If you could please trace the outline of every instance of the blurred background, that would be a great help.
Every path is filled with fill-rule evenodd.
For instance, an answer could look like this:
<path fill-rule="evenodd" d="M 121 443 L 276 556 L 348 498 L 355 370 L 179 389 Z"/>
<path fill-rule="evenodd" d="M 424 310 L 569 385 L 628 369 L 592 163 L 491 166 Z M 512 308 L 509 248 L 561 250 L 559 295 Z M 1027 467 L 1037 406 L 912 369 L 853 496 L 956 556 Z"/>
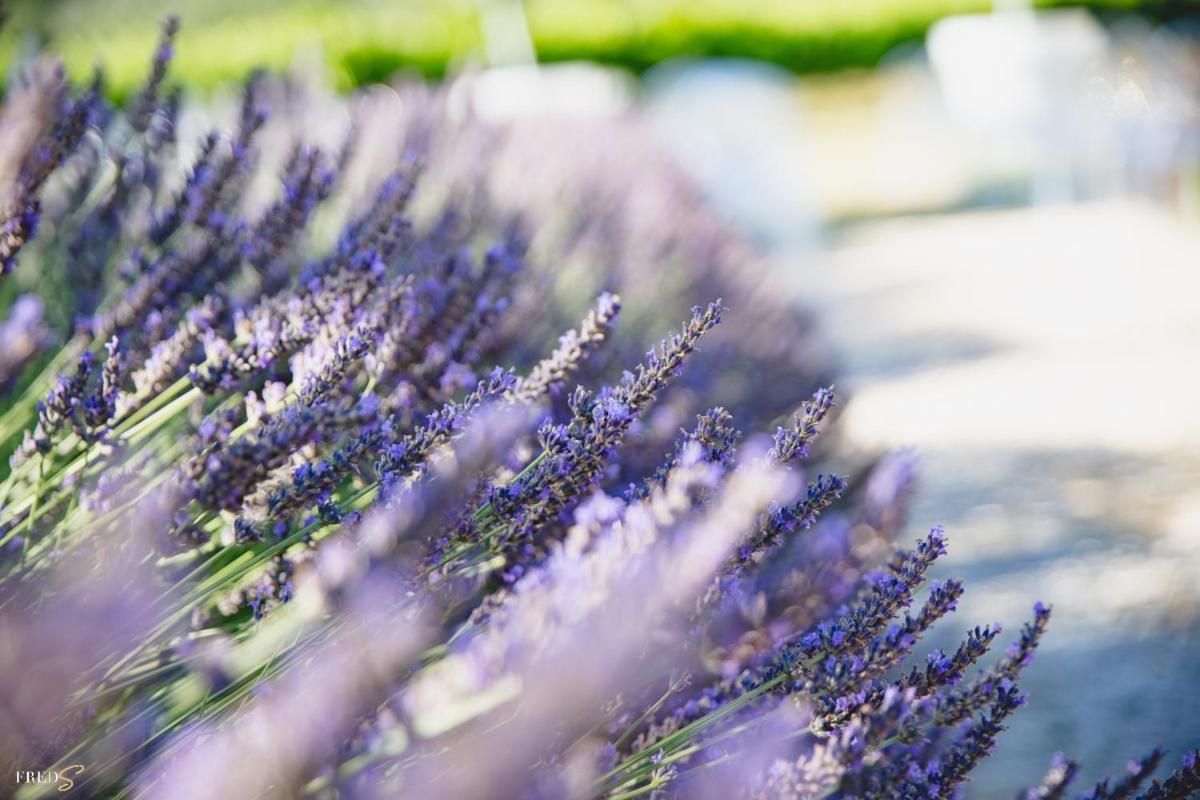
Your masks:
<path fill-rule="evenodd" d="M 1026 681 L 1031 699 L 967 793 L 972 797 L 1008 797 L 1038 776 L 1055 749 L 1082 760 L 1085 781 L 1161 742 L 1177 755 L 1200 738 L 1200 3 L 1123 0 L 1035 4 L 981 0 L 466 0 L 458 2 L 214 0 L 37 0 L 6 5 L 0 60 L 10 65 L 31 49 L 48 44 L 78 77 L 101 63 L 118 99 L 138 86 L 161 19 L 170 10 L 184 16 L 175 73 L 200 98 L 258 66 L 302 72 L 336 90 L 410 75 L 474 74 L 464 99 L 482 117 L 596 119 L 638 111 L 721 212 L 743 227 L 814 313 L 846 402 L 837 429 L 841 451 L 861 457 L 910 447 L 921 463 L 921 484 L 906 540 L 934 522 L 946 525 L 953 546 L 946 570 L 967 579 L 962 621 L 1019 623 L 1035 597 L 1056 606 L 1053 630 Z"/>

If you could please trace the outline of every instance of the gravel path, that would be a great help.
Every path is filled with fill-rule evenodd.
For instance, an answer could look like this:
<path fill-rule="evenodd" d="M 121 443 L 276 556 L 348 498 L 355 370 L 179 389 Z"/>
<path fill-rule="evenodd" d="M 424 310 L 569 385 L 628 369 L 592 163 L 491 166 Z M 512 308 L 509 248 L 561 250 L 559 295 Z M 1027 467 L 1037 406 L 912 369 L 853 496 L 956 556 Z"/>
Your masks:
<path fill-rule="evenodd" d="M 999 620 L 1015 631 L 1034 597 L 1055 605 L 1051 633 L 1024 683 L 1031 699 L 974 782 L 969 797 L 1011 797 L 1018 786 L 1034 778 L 1055 749 L 1083 760 L 1082 778 L 1090 781 L 1161 741 L 1175 754 L 1200 744 L 1200 324 L 1200 232 L 1149 206 L 1104 204 L 907 219 L 861 225 L 835 243 L 804 273 L 818 272 L 823 329 L 841 355 L 843 386 L 852 397 L 842 421 L 845 439 L 863 449 L 915 447 L 922 463 L 922 485 L 912 518 L 913 533 L 926 523 L 943 522 L 952 540 L 946 571 L 966 578 L 968 590 L 958 617 L 975 621 Z"/>

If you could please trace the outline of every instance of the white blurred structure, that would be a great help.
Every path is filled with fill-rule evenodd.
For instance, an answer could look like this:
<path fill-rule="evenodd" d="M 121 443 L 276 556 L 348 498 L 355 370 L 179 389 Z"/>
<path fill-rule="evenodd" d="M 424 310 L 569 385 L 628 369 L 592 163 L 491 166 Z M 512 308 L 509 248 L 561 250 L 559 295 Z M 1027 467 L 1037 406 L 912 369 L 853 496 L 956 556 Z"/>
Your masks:
<path fill-rule="evenodd" d="M 1134 190 L 1169 196 L 1177 173 L 1190 168 L 1195 159 L 1195 68 L 1188 70 L 1189 46 L 1163 30 L 1152 34 L 1143 24 L 1119 26 L 1110 34 L 1085 10 L 1032 11 L 1016 10 L 943 19 L 930 30 L 927 43 L 930 64 L 939 82 L 950 115 L 972 139 L 974 154 L 983 172 L 1027 177 L 1034 202 L 1067 200 L 1126 193 Z"/>
<path fill-rule="evenodd" d="M 956 120 L 968 129 L 990 161 L 1009 167 L 1031 164 L 1035 199 L 1064 199 L 1073 195 L 1072 180 L 1089 148 L 1078 148 L 1095 128 L 1094 109 L 1086 102 L 1090 82 L 1107 70 L 1107 39 L 1102 29 L 1087 12 L 1071 10 L 1048 13 L 1021 11 L 954 17 L 939 22 L 930 31 L 927 43 L 930 63 L 942 87 L 948 109 Z"/>
<path fill-rule="evenodd" d="M 492 68 L 477 74 L 469 74 L 458 81 L 452 94 L 452 102 L 460 102 L 474 114 L 483 119 L 496 122 L 533 117 L 558 117 L 570 119 L 611 119 L 629 110 L 636 90 L 633 78 L 626 72 L 585 62 L 569 62 L 555 65 L 521 65 Z"/>
<path fill-rule="evenodd" d="M 669 63 L 656 68 L 646 78 L 649 113 L 661 135 L 662 145 L 673 152 L 711 198 L 715 205 L 758 239 L 776 247 L 805 248 L 815 243 L 818 219 L 806 192 L 813 180 L 809 154 L 804 145 L 810 138 L 793 76 L 773 65 L 739 60 Z M 768 161 L 760 156 L 766 153 L 772 154 Z"/>

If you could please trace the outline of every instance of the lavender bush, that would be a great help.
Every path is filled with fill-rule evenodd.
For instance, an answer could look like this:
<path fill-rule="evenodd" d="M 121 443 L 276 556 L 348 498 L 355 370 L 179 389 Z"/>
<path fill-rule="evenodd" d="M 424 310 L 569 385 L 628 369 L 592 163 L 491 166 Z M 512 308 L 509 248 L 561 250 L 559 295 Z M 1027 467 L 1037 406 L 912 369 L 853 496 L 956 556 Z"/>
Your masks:
<path fill-rule="evenodd" d="M 630 121 L 547 144 L 547 134 L 460 117 L 448 92 L 420 87 L 364 94 L 353 103 L 348 135 L 332 147 L 305 136 L 313 98 L 269 75 L 248 78 L 234 119 L 185 141 L 181 95 L 167 83 L 176 23 L 168 22 L 144 87 L 123 112 L 106 105 L 101 77 L 75 89 L 49 60 L 26 65 L 7 93 L 0 136 L 3 290 L 9 309 L 0 346 L 0 381 L 9 393 L 0 428 L 10 467 L 0 489 L 0 752 L 22 798 L 72 791 L 86 797 L 548 797 L 950 798 L 958 795 L 1024 698 L 1017 685 L 1051 618 L 1041 603 L 998 658 L 988 653 L 1005 636 L 997 623 L 969 628 L 957 649 L 916 655 L 921 636 L 954 610 L 963 584 L 925 580 L 948 546 L 941 528 L 894 550 L 914 475 L 910 456 L 885 456 L 859 481 L 813 471 L 813 452 L 836 404 L 801 317 Z M 1083 798 L 1186 798 L 1200 788 L 1195 752 L 1166 779 L 1151 780 L 1164 755 L 1156 750 Z M 1042 782 L 1021 798 L 1065 798 L 1076 765 L 1057 756 Z M 677 311 L 683 325 L 645 353 L 646 332 Z M 580 157 L 579 138 L 609 144 Z"/>

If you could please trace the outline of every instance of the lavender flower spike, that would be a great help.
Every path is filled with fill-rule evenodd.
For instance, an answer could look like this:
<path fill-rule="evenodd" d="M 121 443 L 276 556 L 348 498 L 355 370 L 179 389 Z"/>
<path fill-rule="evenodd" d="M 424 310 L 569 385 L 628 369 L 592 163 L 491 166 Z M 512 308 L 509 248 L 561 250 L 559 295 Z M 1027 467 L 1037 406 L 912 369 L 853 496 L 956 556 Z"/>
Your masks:
<path fill-rule="evenodd" d="M 583 320 L 578 331 L 572 329 L 560 337 L 559 344 L 552 354 L 538 363 L 527 376 L 521 378 L 512 392 L 513 397 L 520 400 L 533 400 L 560 387 L 568 374 L 577 369 L 588 353 L 606 339 L 621 308 L 620 297 L 606 292 L 598 298 L 594 307 Z"/>
<path fill-rule="evenodd" d="M 1140 796 L 1139 800 L 1186 800 L 1193 797 L 1200 789 L 1200 751 L 1192 750 L 1184 755 L 1180 765 L 1166 780 L 1154 780 L 1149 790 Z"/>
<path fill-rule="evenodd" d="M 1061 753 L 1056 753 L 1047 772 L 1039 786 L 1027 790 L 1018 796 L 1018 800 L 1062 800 L 1078 770 L 1077 762 L 1064 758 Z"/>
<path fill-rule="evenodd" d="M 1013 686 L 998 688 L 989 713 L 977 722 L 972 722 L 970 728 L 947 752 L 941 759 L 941 782 L 937 798 L 954 798 L 957 786 L 965 780 L 972 769 L 992 751 L 999 733 L 1005 729 L 1004 722 L 1016 709 L 1025 704 L 1026 698 Z"/>
<path fill-rule="evenodd" d="M 8 318 L 0 323 L 0 391 L 15 381 L 22 369 L 50 341 L 50 332 L 43 321 L 43 304 L 36 295 L 26 294 L 19 297 L 10 308 Z"/>
<path fill-rule="evenodd" d="M 135 131 L 142 133 L 149 127 L 152 116 L 158 108 L 161 102 L 160 93 L 169 66 L 174 54 L 173 43 L 179 29 L 179 17 L 171 15 L 163 22 L 161 39 L 152 61 L 151 73 L 142 91 L 134 103 L 128 115 L 129 124 Z"/>
<path fill-rule="evenodd" d="M 997 693 L 1017 679 L 1021 671 L 1032 662 L 1037 646 L 1049 620 L 1051 608 L 1039 602 L 1034 606 L 1035 620 L 1026 624 L 1019 639 L 1011 645 L 1007 654 L 995 664 L 973 679 L 962 688 L 956 688 L 938 697 L 935 719 L 940 725 L 952 725 L 969 717 L 989 704 Z"/>
<path fill-rule="evenodd" d="M 791 427 L 787 428 L 779 427 L 773 436 L 774 444 L 770 454 L 774 459 L 785 464 L 797 459 L 802 459 L 808 456 L 810 443 L 818 436 L 821 423 L 835 404 L 835 398 L 832 387 L 817 389 L 810 401 L 805 401 L 794 416 Z"/>
<path fill-rule="evenodd" d="M 1143 758 L 1132 762 L 1128 766 L 1128 774 L 1114 785 L 1107 779 L 1099 782 L 1090 792 L 1079 796 L 1078 800 L 1125 800 L 1132 797 L 1138 789 L 1156 770 L 1163 759 L 1165 752 L 1159 748 L 1155 748 L 1150 754 Z"/>

